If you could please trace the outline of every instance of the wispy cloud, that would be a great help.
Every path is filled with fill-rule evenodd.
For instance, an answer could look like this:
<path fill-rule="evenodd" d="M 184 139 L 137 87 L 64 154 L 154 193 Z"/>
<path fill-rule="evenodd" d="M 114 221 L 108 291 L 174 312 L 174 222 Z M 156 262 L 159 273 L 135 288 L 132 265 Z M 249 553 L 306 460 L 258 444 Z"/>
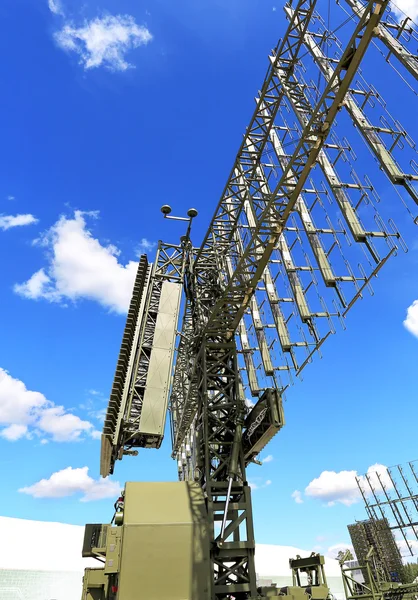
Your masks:
<path fill-rule="evenodd" d="M 351 543 L 340 542 L 329 547 L 327 551 L 327 555 L 332 558 L 336 559 L 338 555 L 341 551 L 344 552 L 349 549 L 353 555 L 354 553 L 354 549 Z"/>
<path fill-rule="evenodd" d="M 14 285 L 15 292 L 29 299 L 45 299 L 50 302 L 65 304 L 66 300 L 90 299 L 117 313 L 125 313 L 128 309 L 138 262 L 129 261 L 125 266 L 118 261 L 120 251 L 113 245 L 103 246 L 87 228 L 86 217 L 96 217 L 98 213 L 84 213 L 76 210 L 73 218 L 62 217 L 43 235 L 37 240 L 37 244 L 46 249 L 47 266 L 37 270 L 26 282 Z"/>
<path fill-rule="evenodd" d="M 139 255 L 151 252 L 155 247 L 156 246 L 156 242 L 149 241 L 147 238 L 142 238 L 137 248 L 137 254 Z"/>
<path fill-rule="evenodd" d="M 48 0 L 48 4 L 50 11 L 54 14 L 64 16 L 64 12 L 63 7 L 60 1 L 61 0 Z"/>
<path fill-rule="evenodd" d="M 57 45 L 65 51 L 76 53 L 79 57 L 79 62 L 86 70 L 102 66 L 113 71 L 124 71 L 135 66 L 126 61 L 126 55 L 129 51 L 148 44 L 153 39 L 150 31 L 145 26 L 137 24 L 131 15 L 104 15 L 83 23 L 80 27 L 70 21 L 66 21 L 62 29 L 54 34 Z M 48 0 L 52 2 L 55 6 L 56 0 Z"/>
<path fill-rule="evenodd" d="M 418 15 L 418 0 L 396 0 L 396 4 L 391 2 L 391 8 L 399 21 L 402 21 L 406 16 L 413 20 L 413 21 L 417 21 Z"/>
<path fill-rule="evenodd" d="M 301 504 L 303 503 L 302 494 L 299 490 L 295 490 L 291 495 L 291 496 L 295 501 L 297 504 Z"/>
<path fill-rule="evenodd" d="M 271 455 L 268 455 L 264 458 L 261 459 L 261 461 L 263 464 L 268 463 L 272 461 L 273 461 L 273 455 L 269 454 Z"/>
<path fill-rule="evenodd" d="M 256 482 L 258 481 L 249 481 L 248 483 L 252 490 L 254 491 L 260 489 L 265 488 L 271 485 L 272 483 L 273 482 L 269 479 L 268 479 L 261 483 Z"/>
<path fill-rule="evenodd" d="M 19 492 L 27 494 L 37 498 L 61 498 L 71 496 L 75 494 L 83 494 L 80 501 L 85 502 L 108 498 L 117 497 L 120 492 L 121 487 L 119 482 L 110 480 L 109 478 L 95 480 L 87 474 L 89 470 L 87 466 L 80 468 L 74 468 L 70 466 L 54 473 L 47 479 L 43 479 L 32 485 L 19 489 Z"/>
<path fill-rule="evenodd" d="M 19 214 L 17 215 L 0 215 L 0 229 L 7 230 L 11 228 L 33 224 L 37 223 L 38 219 L 31 214 Z M 9 199 L 13 199 L 10 196 Z"/>
<path fill-rule="evenodd" d="M 418 300 L 416 300 L 407 308 L 407 314 L 406 318 L 403 322 L 403 324 L 408 331 L 417 337 L 418 337 Z"/>

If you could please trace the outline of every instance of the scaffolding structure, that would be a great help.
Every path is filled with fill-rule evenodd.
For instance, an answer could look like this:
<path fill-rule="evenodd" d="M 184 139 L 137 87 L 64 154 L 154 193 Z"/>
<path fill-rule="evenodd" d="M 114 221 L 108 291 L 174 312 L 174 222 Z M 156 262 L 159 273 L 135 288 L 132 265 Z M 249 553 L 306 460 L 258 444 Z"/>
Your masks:
<path fill-rule="evenodd" d="M 418 581 L 411 582 L 407 577 L 401 555 L 416 555 L 418 547 L 418 495 L 416 462 L 410 462 L 408 465 L 372 470 L 357 478 L 357 484 L 363 499 L 369 519 L 348 526 L 357 561 L 353 564 L 347 563 L 347 553 L 340 561 L 347 600 L 416 599 L 418 592 Z"/>
<path fill-rule="evenodd" d="M 370 521 L 377 524 L 378 528 L 392 532 L 397 535 L 403 549 L 403 554 L 412 556 L 418 553 L 418 461 L 413 461 L 404 466 L 399 465 L 388 468 L 384 471 L 369 472 L 356 480 L 361 493 Z"/>
<path fill-rule="evenodd" d="M 284 424 L 283 397 L 295 376 L 299 376 L 335 329 L 336 320 L 344 326 L 346 314 L 367 291 L 373 293 L 372 282 L 389 259 L 407 247 L 394 222 L 394 200 L 381 211 L 379 188 L 389 186 L 417 225 L 418 168 L 417 147 L 404 126 L 390 114 L 386 101 L 359 68 L 371 44 L 383 42 L 410 77 L 416 75 L 416 58 L 399 42 L 394 45 L 392 33 L 404 36 L 413 26 L 405 24 L 395 31 L 391 25 L 388 0 L 369 0 L 361 5 L 354 0 L 345 0 L 352 15 L 330 30 L 317 10 L 317 0 L 297 0 L 284 6 L 288 29 L 270 56 L 266 77 L 257 95 L 255 107 L 211 223 L 199 249 L 192 246 L 189 230 L 196 211 L 191 211 L 187 233 L 178 245 L 160 243 L 154 264 L 141 259 L 102 438 L 101 475 L 112 473 L 117 460 L 142 448 L 161 446 L 167 406 L 170 414 L 173 458 L 177 461 L 179 481 L 197 482 L 204 494 L 210 533 L 211 600 L 244 600 L 258 598 L 254 560 L 255 542 L 250 490 L 245 470 Z M 358 160 L 354 142 L 346 138 L 348 124 L 355 126 L 353 137 L 363 142 Z M 368 504 L 368 511 L 383 510 L 382 503 Z M 344 29 L 344 42 L 336 33 Z"/>
<path fill-rule="evenodd" d="M 374 570 L 380 570 L 380 577 L 387 581 L 392 581 L 403 582 L 403 567 L 401 554 L 386 519 L 360 521 L 360 522 L 347 526 L 357 559 L 360 564 L 366 564 L 366 558 L 371 547 L 374 551 L 373 555 L 375 559 L 374 564 Z M 370 583 L 367 570 L 363 575 L 365 582 Z"/>

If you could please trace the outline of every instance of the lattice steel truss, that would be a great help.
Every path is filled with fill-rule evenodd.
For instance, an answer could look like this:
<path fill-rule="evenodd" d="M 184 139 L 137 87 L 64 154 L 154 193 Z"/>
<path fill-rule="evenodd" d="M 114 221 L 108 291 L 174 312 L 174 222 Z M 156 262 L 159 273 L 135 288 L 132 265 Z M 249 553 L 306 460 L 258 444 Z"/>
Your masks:
<path fill-rule="evenodd" d="M 388 526 L 389 525 L 386 519 L 373 520 L 361 521 L 348 526 L 348 529 L 358 563 L 361 565 L 366 565 L 368 555 L 371 547 L 373 550 L 373 564 L 372 571 L 378 581 L 395 581 L 402 582 L 402 572 L 403 568 L 401 554 L 394 538 Z M 366 584 L 370 584 L 369 575 L 368 571 L 363 568 L 362 573 Z"/>
<path fill-rule="evenodd" d="M 357 478 L 357 483 L 363 498 L 369 518 L 378 528 L 382 529 L 382 522 L 386 525 L 387 529 L 397 535 L 401 542 L 404 552 L 411 555 L 418 554 L 418 461 L 408 463 L 406 466 L 397 466 L 389 468 L 384 471 L 369 472 L 360 478 Z"/>
<path fill-rule="evenodd" d="M 161 418 L 162 424 L 158 427 L 141 426 L 144 416 L 144 401 L 147 388 L 155 384 L 148 378 L 158 376 L 158 364 L 152 368 L 151 361 L 155 358 L 158 351 L 155 345 L 157 332 L 164 336 L 167 319 L 163 317 L 161 324 L 162 301 L 167 302 L 164 284 L 171 283 L 174 288 L 174 304 L 178 304 L 183 283 L 186 265 L 191 247 L 188 239 L 183 245 L 159 243 L 156 259 L 154 265 L 149 265 L 146 257 L 142 256 L 139 264 L 131 303 L 104 425 L 101 449 L 101 473 L 104 477 L 113 472 L 115 461 L 124 455 L 137 453 L 136 448 L 159 448 L 163 439 L 165 418 Z M 169 354 L 169 362 L 173 360 L 174 348 L 164 344 L 164 350 L 158 350 L 164 357 Z M 175 306 L 172 312 L 175 322 L 169 323 L 176 333 L 177 329 L 178 311 Z M 146 416 L 148 420 L 155 421 L 156 416 L 152 412 Z M 163 394 L 168 398 L 169 382 Z M 166 403 L 160 397 L 160 404 Z"/>
<path fill-rule="evenodd" d="M 416 77 L 417 64 L 404 37 L 413 29 L 407 22 L 395 26 L 387 12 L 388 0 L 371 0 L 364 4 L 347 0 L 350 32 L 342 43 L 336 35 L 340 25 L 331 32 L 316 10 L 316 0 L 300 0 L 286 3 L 287 31 L 269 58 L 269 69 L 257 97 L 254 111 L 213 218 L 199 250 L 192 247 L 187 235 L 180 246 L 161 245 L 154 270 L 149 275 L 150 290 L 156 289 L 168 277 L 184 285 L 182 326 L 177 338 L 176 358 L 169 405 L 173 452 L 180 480 L 198 480 L 205 493 L 212 532 L 211 565 L 213 576 L 212 600 L 255 598 L 254 539 L 250 490 L 246 477 L 246 467 L 284 424 L 282 398 L 294 375 L 299 375 L 334 330 L 335 317 L 344 325 L 344 316 L 368 289 L 372 294 L 371 282 L 389 258 L 406 247 L 390 213 L 388 220 L 378 212 L 379 186 L 388 185 L 417 223 L 416 208 L 418 204 L 416 146 L 404 127 L 391 116 L 381 95 L 363 76 L 359 66 L 370 45 L 384 43 L 412 78 Z M 136 425 L 143 387 L 136 391 L 140 363 L 146 376 L 150 345 L 144 347 L 144 336 L 152 311 L 145 308 L 144 326 L 140 325 L 137 338 L 130 337 L 131 375 L 123 380 L 126 399 L 110 406 L 104 434 L 112 441 L 112 461 L 142 444 Z M 336 122 L 355 126 L 357 136 L 364 144 L 359 152 L 371 153 L 377 173 L 358 174 L 356 145 L 337 133 Z M 152 307 L 152 293 L 147 291 L 148 307 Z"/>

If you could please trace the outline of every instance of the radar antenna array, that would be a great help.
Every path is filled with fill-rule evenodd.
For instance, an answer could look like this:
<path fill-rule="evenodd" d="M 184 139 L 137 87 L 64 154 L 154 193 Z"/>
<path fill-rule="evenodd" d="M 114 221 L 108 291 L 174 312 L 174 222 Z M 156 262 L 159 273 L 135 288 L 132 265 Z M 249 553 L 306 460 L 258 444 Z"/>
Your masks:
<path fill-rule="evenodd" d="M 369 472 L 356 480 L 363 499 L 369 519 L 374 522 L 380 521 L 387 523 L 387 528 L 395 534 L 404 554 L 418 555 L 418 460 L 402 466 L 398 465 L 381 471 Z"/>
<path fill-rule="evenodd" d="M 410 51 L 410 39 L 417 35 L 409 20 L 398 24 L 388 12 L 389 0 L 344 0 L 351 16 L 330 32 L 316 8 L 317 0 L 299 0 L 284 6 L 289 28 L 270 56 L 266 77 L 255 100 L 255 108 L 214 215 L 200 248 L 191 244 L 191 225 L 198 212 L 190 208 L 187 218 L 172 216 L 169 204 L 161 208 L 164 218 L 188 222 L 187 232 L 176 245 L 160 242 L 154 265 L 141 258 L 102 437 L 101 475 L 112 473 L 117 460 L 142 448 L 159 448 L 163 438 L 166 412 L 170 413 L 172 446 L 180 480 L 198 483 L 205 496 L 210 532 L 211 596 L 212 600 L 256 598 L 255 548 L 250 489 L 246 476 L 246 468 L 284 424 L 283 398 L 287 388 L 319 351 L 339 320 L 343 327 L 348 310 L 367 292 L 373 293 L 372 282 L 388 259 L 407 247 L 394 222 L 394 207 L 380 201 L 380 192 L 389 188 L 417 224 L 418 151 L 405 126 L 392 116 L 382 96 L 363 74 L 360 66 L 372 43 L 390 50 L 409 80 L 417 77 L 417 61 Z M 369 491 L 361 490 L 369 511 L 404 510 L 403 521 L 396 521 L 402 534 L 407 526 L 416 534 L 416 518 L 409 519 L 402 499 L 371 503 Z M 343 44 L 336 33 L 344 26 L 350 29 Z M 356 128 L 349 140 L 345 136 L 349 124 Z M 416 509 L 416 495 L 409 497 Z M 395 472 L 387 471 L 391 482 Z"/>

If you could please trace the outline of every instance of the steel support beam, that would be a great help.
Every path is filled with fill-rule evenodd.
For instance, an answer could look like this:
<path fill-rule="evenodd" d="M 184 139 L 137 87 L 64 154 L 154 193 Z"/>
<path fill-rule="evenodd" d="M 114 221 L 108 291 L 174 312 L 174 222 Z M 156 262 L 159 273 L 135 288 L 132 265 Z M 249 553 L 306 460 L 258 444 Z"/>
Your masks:
<path fill-rule="evenodd" d="M 303 131 L 301 138 L 270 199 L 262 198 L 262 203 L 250 197 L 257 214 L 257 224 L 242 254 L 237 254 L 234 244 L 229 244 L 228 250 L 236 261 L 235 271 L 222 295 L 212 308 L 204 325 L 204 331 L 213 331 L 226 330 L 228 336 L 232 337 L 250 300 L 291 213 L 324 144 L 337 113 L 340 109 L 359 65 L 371 41 L 374 28 L 379 22 L 388 0 L 369 2 L 367 10 L 355 29 L 347 47 L 326 87 L 308 124 Z M 303 43 L 305 32 L 304 28 L 299 25 L 298 12 L 293 11 L 291 23 L 296 23 L 292 34 L 298 33 Z M 284 73 L 289 71 L 288 62 L 278 61 L 274 67 Z M 266 98 L 261 94 L 257 109 L 262 111 Z M 242 202 L 235 196 L 240 205 L 235 207 L 236 212 L 242 211 Z M 204 281 L 200 281 L 202 292 L 205 293 Z M 196 264 L 198 270 L 200 253 L 198 254 Z M 253 156 L 253 160 L 257 164 L 257 156 Z M 239 190 L 244 195 L 246 190 Z M 262 248 L 261 259 L 259 249 Z"/>
<path fill-rule="evenodd" d="M 392 35 L 383 20 L 376 28 L 375 35 L 388 48 L 389 54 L 386 60 L 390 59 L 388 58 L 392 53 L 414 78 L 418 80 L 418 57 L 410 53 L 408 49 L 402 44 L 399 38 Z M 363 5 L 357 0 L 345 0 L 353 12 L 357 17 L 361 17 L 365 9 Z M 399 28 L 400 32 L 402 31 L 403 27 L 400 23 Z"/>
<path fill-rule="evenodd" d="M 345 98 L 360 63 L 372 38 L 374 27 L 379 23 L 388 0 L 369 2 L 367 10 L 355 28 L 350 40 L 304 130 L 297 146 L 275 188 L 270 194 L 261 183 L 257 171 L 263 149 L 269 138 L 271 127 L 266 128 L 265 111 L 272 103 L 276 113 L 285 93 L 280 77 L 290 78 L 297 62 L 297 55 L 288 53 L 286 37 L 291 36 L 291 45 L 299 50 L 303 43 L 308 23 L 314 7 L 311 3 L 307 12 L 305 2 L 300 0 L 292 15 L 287 33 L 263 86 L 252 123 L 247 131 L 251 133 L 255 120 L 263 133 L 263 144 L 260 135 L 245 138 L 228 184 L 204 242 L 198 252 L 194 266 L 196 298 L 196 324 L 198 337 L 225 332 L 227 339 L 232 339 L 274 250 L 278 244 L 289 216 L 295 207 L 301 192 L 326 140 L 333 122 Z M 195 391 L 191 386 L 184 404 L 184 410 L 178 425 L 176 438 L 174 442 L 174 452 L 178 451 L 196 412 L 197 402 Z M 244 247 L 238 248 L 235 235 L 238 219 L 244 209 L 246 201 L 249 205 L 256 218 Z M 232 277 L 225 283 L 221 278 L 223 260 L 228 254 L 235 268 Z M 246 186 L 241 179 L 247 174 L 251 175 Z M 249 149 L 255 138 L 258 142 L 254 151 Z M 192 382 L 196 377 L 196 362 L 191 377 Z M 244 164 L 249 165 L 244 172 Z"/>
<path fill-rule="evenodd" d="M 347 90 L 347 95 L 342 104 L 346 109 L 354 123 L 358 131 L 365 141 L 371 151 L 376 157 L 381 167 L 389 179 L 394 185 L 402 185 L 417 205 L 418 203 L 418 192 L 411 183 L 412 176 L 403 172 L 400 168 L 389 150 L 378 133 L 380 128 L 374 127 L 355 100 L 351 92 Z M 326 56 L 310 33 L 304 32 L 304 44 L 328 83 L 332 81 L 336 74 L 337 68 L 333 68 L 330 61 Z M 293 20 L 294 15 L 294 11 L 290 6 L 286 6 L 285 11 L 289 19 Z M 366 11 L 365 10 L 360 18 L 365 19 Z"/>
<path fill-rule="evenodd" d="M 199 387 L 199 408 L 196 423 L 198 460 L 197 465 L 197 478 L 206 495 L 209 521 L 212 532 L 211 562 L 213 578 L 212 600 L 228 599 L 232 596 L 237 600 L 255 598 L 257 594 L 254 559 L 255 545 L 252 514 L 250 488 L 246 480 L 244 459 L 242 445 L 242 428 L 244 420 L 244 404 L 239 395 L 237 355 L 234 339 L 227 341 L 220 336 L 210 339 L 205 337 L 198 356 Z"/>

